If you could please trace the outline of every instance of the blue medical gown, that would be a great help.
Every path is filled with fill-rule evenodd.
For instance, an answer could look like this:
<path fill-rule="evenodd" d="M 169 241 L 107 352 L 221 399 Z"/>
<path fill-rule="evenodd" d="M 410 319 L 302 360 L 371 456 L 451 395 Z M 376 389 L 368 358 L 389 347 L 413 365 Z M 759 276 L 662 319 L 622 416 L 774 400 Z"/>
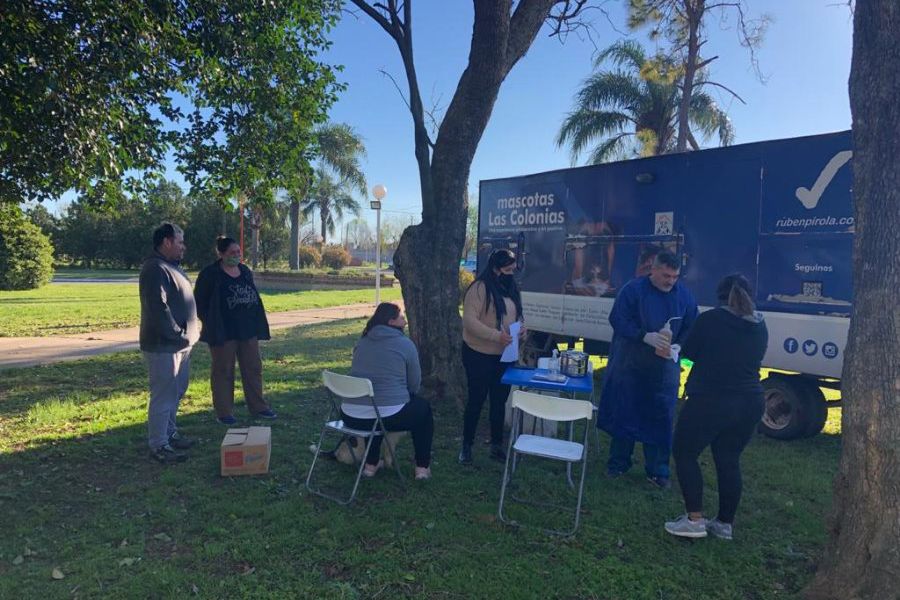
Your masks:
<path fill-rule="evenodd" d="M 643 342 L 644 333 L 659 331 L 671 317 L 682 317 L 670 323 L 673 343 L 682 343 L 697 316 L 697 305 L 691 293 L 679 282 L 668 292 L 662 292 L 651 284 L 648 276 L 631 280 L 620 290 L 609 317 L 614 333 L 598 411 L 598 426 L 616 438 L 632 439 L 644 443 L 671 447 L 673 422 L 681 368 L 674 361 L 657 356 L 653 348 Z"/>

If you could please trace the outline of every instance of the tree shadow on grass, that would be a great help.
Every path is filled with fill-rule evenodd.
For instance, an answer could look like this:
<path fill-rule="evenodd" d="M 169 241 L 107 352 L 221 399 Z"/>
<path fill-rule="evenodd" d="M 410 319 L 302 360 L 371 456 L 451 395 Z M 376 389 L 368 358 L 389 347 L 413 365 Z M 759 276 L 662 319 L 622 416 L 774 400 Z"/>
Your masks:
<path fill-rule="evenodd" d="M 736 543 L 706 540 L 690 544 L 662 532 L 662 522 L 683 510 L 677 493 L 652 490 L 640 475 L 641 465 L 619 480 L 605 480 L 592 433 L 582 528 L 574 539 L 549 538 L 533 528 L 502 527 L 495 517 L 503 464 L 487 460 L 487 447 L 477 444 L 474 467 L 464 469 L 455 463 L 461 417 L 452 401 L 435 407 L 434 480 L 412 482 L 411 444 L 407 438 L 397 451 L 407 480 L 401 489 L 388 472 L 362 482 L 358 501 L 346 508 L 307 494 L 303 485 L 312 457 L 307 446 L 316 442 L 329 405 L 319 380 L 322 368 L 346 372 L 362 320 L 307 326 L 279 332 L 263 348 L 267 395 L 280 416 L 276 421 L 256 423 L 273 427 L 271 472 L 261 477 L 219 477 L 219 446 L 225 428 L 214 421 L 209 403 L 208 350 L 198 347 L 192 361 L 191 385 L 178 422 L 184 432 L 200 440 L 187 463 L 165 468 L 148 460 L 145 444 L 146 377 L 139 353 L 104 356 L 80 362 L 7 372 L 0 386 L 0 508 L 5 516 L 4 536 L 0 537 L 0 597 L 178 597 L 373 597 L 496 597 L 765 598 L 795 593 L 809 579 L 824 540 L 823 517 L 829 505 L 830 476 L 837 461 L 838 445 L 828 436 L 787 444 L 755 439 L 745 455 L 745 494 Z M 560 466 L 537 465 L 520 480 L 569 498 Z M 354 470 L 331 463 L 323 465 L 323 482 L 350 488 Z M 709 506 L 715 502 L 713 469 L 708 454 L 702 456 Z M 515 517 L 525 523 L 542 523 L 546 514 L 520 508 Z M 38 408 L 36 403 L 53 395 L 61 405 Z M 52 580 L 52 568 L 59 568 L 65 579 Z M 239 407 L 242 424 L 251 423 Z"/>

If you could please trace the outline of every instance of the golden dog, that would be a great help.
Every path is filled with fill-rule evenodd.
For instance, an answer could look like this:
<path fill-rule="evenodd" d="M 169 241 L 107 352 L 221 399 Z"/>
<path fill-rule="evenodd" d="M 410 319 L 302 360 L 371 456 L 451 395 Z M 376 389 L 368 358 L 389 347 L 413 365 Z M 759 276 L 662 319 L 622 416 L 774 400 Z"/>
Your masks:
<path fill-rule="evenodd" d="M 354 436 L 344 436 L 334 450 L 328 451 L 323 450 L 322 455 L 328 456 L 343 464 L 357 466 L 363 460 L 366 446 L 366 439 Z M 388 432 L 385 440 L 382 444 L 380 452 L 386 468 L 393 468 L 392 456 L 396 456 L 397 443 L 407 432 L 401 431 L 399 432 Z M 315 453 L 317 446 L 314 444 L 309 447 L 311 452 Z M 391 452 L 387 450 L 386 445 L 390 446 Z"/>

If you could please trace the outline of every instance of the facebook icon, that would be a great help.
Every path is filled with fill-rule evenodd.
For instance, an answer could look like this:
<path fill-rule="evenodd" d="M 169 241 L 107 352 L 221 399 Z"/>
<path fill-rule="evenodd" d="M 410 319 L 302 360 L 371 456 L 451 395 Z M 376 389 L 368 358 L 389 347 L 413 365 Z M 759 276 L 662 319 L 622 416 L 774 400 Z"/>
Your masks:
<path fill-rule="evenodd" d="M 799 347 L 799 343 L 797 339 L 790 337 L 785 339 L 783 345 L 784 349 L 787 353 L 792 354 L 796 352 Z"/>

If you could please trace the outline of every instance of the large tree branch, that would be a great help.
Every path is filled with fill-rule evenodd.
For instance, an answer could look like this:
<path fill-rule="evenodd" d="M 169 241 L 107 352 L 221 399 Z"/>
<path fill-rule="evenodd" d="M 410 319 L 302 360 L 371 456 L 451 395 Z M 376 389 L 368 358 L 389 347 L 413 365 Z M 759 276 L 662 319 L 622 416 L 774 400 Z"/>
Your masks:
<path fill-rule="evenodd" d="M 696 65 L 696 71 L 699 71 L 709 64 L 715 60 L 719 58 L 718 55 L 702 61 Z M 698 50 L 704 44 L 698 44 Z"/>
<path fill-rule="evenodd" d="M 397 0 L 388 0 L 388 4 L 376 3 L 371 5 L 362 0 L 350 0 L 380 25 L 396 42 L 403 64 L 409 88 L 409 99 L 408 106 L 414 123 L 415 154 L 419 171 L 423 206 L 432 201 L 431 151 L 432 145 L 425 125 L 423 105 L 421 98 L 414 61 L 412 38 L 412 21 L 411 8 L 412 0 L 404 0 L 402 6 L 398 6 Z"/>
<path fill-rule="evenodd" d="M 385 12 L 389 12 L 389 8 L 379 3 L 371 5 L 362 0 L 351 0 L 355 5 L 371 18 L 388 33 L 391 37 L 399 42 L 399 37 L 402 33 L 399 27 L 380 13 L 378 8 Z"/>

